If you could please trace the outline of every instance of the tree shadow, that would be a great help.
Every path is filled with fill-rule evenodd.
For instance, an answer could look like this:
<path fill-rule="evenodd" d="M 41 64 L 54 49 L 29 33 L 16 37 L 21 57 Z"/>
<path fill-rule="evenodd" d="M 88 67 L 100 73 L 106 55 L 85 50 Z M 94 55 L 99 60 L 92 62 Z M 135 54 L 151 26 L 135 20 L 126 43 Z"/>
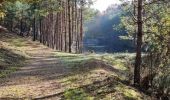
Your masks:
<path fill-rule="evenodd" d="M 116 92 L 115 88 L 119 85 L 122 84 L 127 85 L 129 84 L 125 81 L 120 79 L 120 78 L 113 76 L 115 77 L 109 77 L 101 81 L 95 81 L 91 84 L 86 85 L 82 86 L 79 87 L 74 89 L 69 90 L 67 91 L 78 90 L 83 89 L 84 91 L 90 95 L 92 94 L 92 96 L 100 98 L 106 97 L 104 96 L 110 93 Z M 118 74 L 122 74 L 123 72 L 123 71 L 116 69 L 112 66 L 110 65 L 108 65 L 101 61 L 97 60 L 94 61 L 92 61 L 84 63 L 81 68 L 79 66 L 79 70 L 73 70 L 71 71 L 73 72 L 68 74 L 68 73 L 64 75 L 65 74 L 58 76 L 54 76 L 46 78 L 44 79 L 49 81 L 50 80 L 61 79 L 65 77 L 75 76 L 76 75 L 80 75 L 81 77 L 82 73 L 84 74 L 88 73 L 93 70 L 98 69 L 98 68 L 103 69 L 107 71 L 113 72 Z M 43 97 L 35 98 L 35 100 L 40 100 L 45 99 L 58 97 L 58 96 L 62 98 L 64 100 L 65 100 L 64 96 L 65 92 L 66 91 L 55 94 L 50 95 Z M 123 98 L 128 98 L 128 100 L 134 100 L 136 99 L 127 96 L 123 94 Z M 98 91 L 103 88 L 107 88 L 107 89 L 103 91 L 97 92 L 95 91 Z M 88 66 L 91 66 L 90 65 L 95 67 L 90 67 Z M 89 67 L 90 68 L 86 68 L 88 67 Z"/>

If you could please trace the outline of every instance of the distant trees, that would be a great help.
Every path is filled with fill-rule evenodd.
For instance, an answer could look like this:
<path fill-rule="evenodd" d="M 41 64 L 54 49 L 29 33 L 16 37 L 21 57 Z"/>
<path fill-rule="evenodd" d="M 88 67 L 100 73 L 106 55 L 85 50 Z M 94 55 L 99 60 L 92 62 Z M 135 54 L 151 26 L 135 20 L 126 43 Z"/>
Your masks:
<path fill-rule="evenodd" d="M 6 12 L 6 16 L 4 20 L 4 25 L 9 29 L 18 33 L 22 36 L 26 35 L 28 36 L 32 35 L 33 41 L 37 40 L 46 45 L 52 48 L 56 49 L 60 51 L 71 52 L 80 53 L 82 52 L 83 31 L 83 6 L 87 5 L 91 2 L 93 1 L 89 0 L 46 0 L 48 1 L 40 0 L 35 0 L 37 1 L 31 0 L 24 0 L 20 1 L 12 1 L 14 2 L 4 1 L 3 4 L 4 8 Z"/>
<path fill-rule="evenodd" d="M 85 46 L 84 44 L 85 49 L 97 51 L 95 52 L 111 52 L 109 53 L 116 52 L 124 52 L 129 51 L 127 52 L 132 52 L 134 51 L 134 47 L 132 41 L 133 40 L 124 39 L 125 36 L 129 36 L 128 35 L 124 28 L 119 29 L 119 25 L 121 21 L 121 17 L 123 17 L 123 15 L 127 13 L 120 9 L 120 5 L 110 5 L 104 12 L 100 12 L 96 10 L 92 9 L 91 10 L 89 9 L 83 12 L 86 13 L 90 16 L 86 17 L 91 20 L 85 22 L 85 33 L 84 40 Z M 95 16 L 91 18 L 90 18 L 91 16 Z"/>
<path fill-rule="evenodd" d="M 79 47 L 80 44 L 76 44 L 74 45 L 72 44 L 76 42 L 74 38 L 81 38 L 81 37 L 77 37 L 78 34 L 80 36 L 80 25 L 83 24 L 80 20 L 79 11 L 82 8 L 75 7 L 77 6 L 77 2 L 76 0 L 73 2 L 69 0 L 64 1 L 66 2 L 60 1 L 59 0 L 60 11 L 56 12 L 58 13 L 52 12 L 46 17 L 46 18 L 42 20 L 43 25 L 41 29 L 42 29 L 42 33 L 40 32 L 42 42 L 48 46 L 52 48 L 54 48 L 61 51 L 72 52 L 79 52 L 80 49 L 76 51 L 77 50 L 73 49 Z M 80 39 L 78 39 L 78 42 L 81 43 Z M 76 29 L 74 28 L 76 25 Z"/>

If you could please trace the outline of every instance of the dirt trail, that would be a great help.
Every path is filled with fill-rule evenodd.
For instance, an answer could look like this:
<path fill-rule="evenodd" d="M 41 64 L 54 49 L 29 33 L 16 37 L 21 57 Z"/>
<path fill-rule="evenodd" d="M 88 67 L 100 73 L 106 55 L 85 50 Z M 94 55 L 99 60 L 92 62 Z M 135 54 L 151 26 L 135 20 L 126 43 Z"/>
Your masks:
<path fill-rule="evenodd" d="M 17 97 L 26 98 L 37 97 L 54 93 L 59 92 L 60 92 L 61 87 L 60 83 L 57 82 L 56 79 L 63 76 L 63 75 L 67 74 L 68 71 L 67 70 L 57 58 L 53 56 L 53 50 L 41 45 L 40 43 L 34 43 L 30 41 L 27 41 L 26 45 L 20 47 L 24 52 L 30 56 L 30 59 L 26 61 L 28 63 L 23 67 L 22 67 L 17 71 L 13 73 L 7 77 L 0 80 L 0 97 L 1 99 L 4 98 L 8 100 L 11 96 L 11 99 L 20 99 Z"/>
<path fill-rule="evenodd" d="M 1 46 L 5 45 L 9 49 L 28 55 L 29 60 L 27 58 L 26 64 L 17 71 L 11 74 L 4 78 L 0 78 L 0 100 L 59 100 L 63 99 L 64 93 L 69 92 L 68 89 L 72 89 L 75 91 L 75 95 L 81 91 L 79 90 L 83 90 L 82 95 L 85 95 L 96 98 L 102 98 L 97 100 L 103 100 L 103 98 L 107 98 L 104 100 L 110 100 L 117 97 L 117 100 L 127 100 L 128 97 L 134 100 L 149 100 L 147 96 L 143 94 L 139 91 L 132 87 L 124 84 L 119 77 L 121 77 L 121 70 L 115 69 L 114 67 L 105 65 L 105 63 L 91 62 L 87 62 L 87 67 L 85 63 L 82 67 L 81 65 L 77 67 L 71 69 L 71 65 L 63 64 L 62 60 L 56 57 L 57 52 L 37 42 L 33 42 L 30 40 L 19 37 L 15 35 L 9 34 L 0 34 L 0 42 Z M 73 58 L 70 56 L 66 56 L 67 61 Z M 81 57 L 76 59 L 82 59 Z"/>

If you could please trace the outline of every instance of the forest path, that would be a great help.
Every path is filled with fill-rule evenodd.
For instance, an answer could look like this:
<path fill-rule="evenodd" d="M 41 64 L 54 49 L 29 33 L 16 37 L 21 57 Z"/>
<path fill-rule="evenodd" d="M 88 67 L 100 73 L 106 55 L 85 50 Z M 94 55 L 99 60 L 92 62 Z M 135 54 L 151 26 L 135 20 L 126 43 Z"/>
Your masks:
<path fill-rule="evenodd" d="M 23 98 L 36 97 L 51 94 L 58 92 L 61 87 L 61 86 L 55 79 L 62 76 L 63 75 L 67 74 L 68 71 L 67 70 L 57 58 L 53 56 L 54 54 L 54 50 L 50 49 L 51 48 L 46 47 L 41 44 L 37 42 L 32 42 L 31 40 L 25 41 L 15 36 L 14 38 L 10 38 L 13 36 L 8 36 L 8 38 L 3 39 L 2 35 L 1 38 L 2 42 L 9 46 L 14 48 L 23 52 L 27 55 L 29 56 L 29 58 L 26 62 L 25 66 L 20 68 L 19 70 L 11 74 L 5 78 L 1 79 L 0 80 L 0 98 L 3 99 L 3 98 L 7 100 L 10 99 L 20 99 L 17 97 Z M 18 38 L 18 41 L 15 41 L 17 40 Z M 18 45 L 15 44 L 19 43 L 18 44 Z"/>
<path fill-rule="evenodd" d="M 2 46 L 4 48 L 20 55 L 24 55 L 27 57 L 26 64 L 20 67 L 19 70 L 11 74 L 4 78 L 0 78 L 0 100 L 66 100 L 73 100 L 70 98 L 77 98 L 81 100 L 112 100 L 113 98 L 117 98 L 114 100 L 151 100 L 146 98 L 148 97 L 139 91 L 123 82 L 122 74 L 118 72 L 126 72 L 121 67 L 119 68 L 115 66 L 107 66 L 103 63 L 97 61 L 93 61 L 94 58 L 99 58 L 99 55 L 81 55 L 65 53 L 58 52 L 40 44 L 39 42 L 32 42 L 32 40 L 15 35 L 11 34 L 0 33 L 0 47 Z M 86 63 L 82 62 L 86 61 Z"/>

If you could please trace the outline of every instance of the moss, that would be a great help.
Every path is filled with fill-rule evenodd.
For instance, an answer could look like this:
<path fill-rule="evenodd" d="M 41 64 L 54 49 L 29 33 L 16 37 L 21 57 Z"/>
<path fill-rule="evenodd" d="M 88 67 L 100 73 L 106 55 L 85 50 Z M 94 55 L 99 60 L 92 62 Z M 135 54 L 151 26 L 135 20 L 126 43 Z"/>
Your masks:
<path fill-rule="evenodd" d="M 94 100 L 94 98 L 90 96 L 86 93 L 85 92 L 83 89 L 73 89 L 71 90 L 67 90 L 64 92 L 64 96 L 65 100 Z"/>
<path fill-rule="evenodd" d="M 116 88 L 116 90 L 122 93 L 124 97 L 125 100 L 141 100 L 141 95 L 139 91 L 135 90 L 135 89 L 122 84 L 119 84 Z"/>

